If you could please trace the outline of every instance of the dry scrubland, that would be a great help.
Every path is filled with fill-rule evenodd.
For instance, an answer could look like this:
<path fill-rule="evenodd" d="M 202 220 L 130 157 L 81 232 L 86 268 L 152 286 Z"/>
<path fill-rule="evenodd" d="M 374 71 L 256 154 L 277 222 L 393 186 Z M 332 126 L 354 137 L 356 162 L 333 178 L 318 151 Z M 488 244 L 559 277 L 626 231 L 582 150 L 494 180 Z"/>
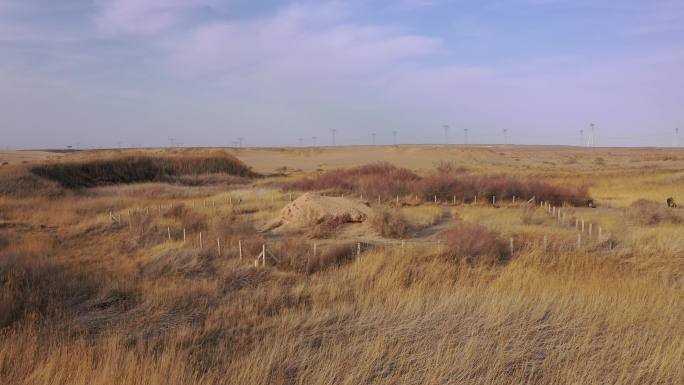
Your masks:
<path fill-rule="evenodd" d="M 535 147 L 452 147 L 409 146 L 312 149 L 173 150 L 106 151 L 63 154 L 56 160 L 13 162 L 0 168 L 0 384 L 13 384 L 675 384 L 684 383 L 684 213 L 664 207 L 667 196 L 684 201 L 684 151 L 648 149 L 590 149 Z M 371 221 L 373 233 L 353 237 L 339 231 L 334 223 L 312 223 L 308 228 L 280 235 L 262 231 L 261 227 L 304 190 L 355 197 L 363 193 L 377 214 Z M 519 203 L 531 196 L 556 202 L 570 218 L 581 218 L 606 231 L 602 241 L 586 235 L 578 250 L 574 223 L 561 225 L 541 208 Z M 263 268 L 252 263 L 264 243 L 272 254 Z M 599 208 L 580 207 L 591 198 Z M 494 192 L 500 198 L 495 207 L 489 203 Z M 242 241 L 244 258 L 238 258 L 238 241 Z M 204 249 L 199 250 L 199 231 L 203 234 Z M 216 239 L 221 238 L 222 250 L 219 257 Z M 398 239 L 408 240 L 402 253 Z M 318 254 L 312 255 L 312 243 L 317 242 Z"/>

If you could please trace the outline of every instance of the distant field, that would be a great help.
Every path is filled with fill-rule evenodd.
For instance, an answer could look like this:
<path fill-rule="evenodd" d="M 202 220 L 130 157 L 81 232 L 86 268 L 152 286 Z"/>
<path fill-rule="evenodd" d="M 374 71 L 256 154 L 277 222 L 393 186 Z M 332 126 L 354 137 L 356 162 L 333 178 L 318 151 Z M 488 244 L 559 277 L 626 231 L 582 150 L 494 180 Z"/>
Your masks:
<path fill-rule="evenodd" d="M 16 164 L 26 162 L 32 162 L 41 161 L 59 158 L 63 153 L 52 152 L 46 151 L 0 151 L 0 164 L 6 163 L 11 164 Z"/>
<path fill-rule="evenodd" d="M 0 152 L 9 164 L 0 167 L 0 385 L 217 384 L 682 384 L 684 375 L 684 209 L 666 206 L 667 197 L 684 204 L 684 149 L 597 149 L 543 146 L 412 146 L 263 149 L 166 149 L 85 151 L 72 153 Z"/>

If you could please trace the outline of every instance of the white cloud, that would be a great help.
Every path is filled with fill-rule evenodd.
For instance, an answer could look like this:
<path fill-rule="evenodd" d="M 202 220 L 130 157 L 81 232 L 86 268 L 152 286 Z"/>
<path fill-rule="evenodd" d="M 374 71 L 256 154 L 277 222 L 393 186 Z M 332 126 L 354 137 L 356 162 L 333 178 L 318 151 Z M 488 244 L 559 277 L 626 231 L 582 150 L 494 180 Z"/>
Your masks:
<path fill-rule="evenodd" d="M 163 31 L 176 25 L 184 19 L 189 13 L 202 7 L 211 6 L 217 2 L 213 0 L 96 0 L 97 12 L 94 18 L 96 24 L 100 30 L 109 33 L 140 34 L 153 34 Z"/>
<path fill-rule="evenodd" d="M 267 79 L 276 81 L 313 82 L 332 82 L 343 81 L 352 76 L 356 78 L 373 75 L 400 65 L 406 60 L 417 59 L 436 52 L 440 49 L 441 41 L 435 38 L 419 35 L 380 25 L 360 25 L 347 22 L 345 9 L 334 3 L 322 6 L 306 6 L 300 5 L 289 7 L 270 17 L 247 21 L 212 23 L 197 26 L 188 36 L 166 40 L 164 44 L 169 51 L 172 67 L 187 74 L 198 73 L 216 76 L 230 82 L 245 80 Z"/>

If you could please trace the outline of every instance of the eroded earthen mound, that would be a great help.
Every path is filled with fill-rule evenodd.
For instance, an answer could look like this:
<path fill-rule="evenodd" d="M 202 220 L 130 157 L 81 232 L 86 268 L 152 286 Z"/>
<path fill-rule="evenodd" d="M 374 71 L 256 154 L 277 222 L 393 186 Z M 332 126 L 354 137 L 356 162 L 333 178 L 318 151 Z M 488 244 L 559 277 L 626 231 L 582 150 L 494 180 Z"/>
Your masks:
<path fill-rule="evenodd" d="M 306 193 L 298 198 L 281 210 L 280 214 L 274 221 L 269 224 L 268 228 L 271 229 L 282 227 L 296 228 L 326 222 L 335 222 L 340 224 L 349 223 L 361 223 L 366 221 L 372 214 L 372 210 L 368 205 L 363 202 L 341 197 L 331 197 L 310 193 Z"/>

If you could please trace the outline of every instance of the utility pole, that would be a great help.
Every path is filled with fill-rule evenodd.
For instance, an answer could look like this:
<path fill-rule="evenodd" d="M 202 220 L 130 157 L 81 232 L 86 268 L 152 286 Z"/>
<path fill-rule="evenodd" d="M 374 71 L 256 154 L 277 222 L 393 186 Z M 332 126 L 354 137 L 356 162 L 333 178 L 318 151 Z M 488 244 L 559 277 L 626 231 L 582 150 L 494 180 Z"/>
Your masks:
<path fill-rule="evenodd" d="M 674 146 L 677 147 L 679 147 L 679 128 L 675 128 Z"/>
<path fill-rule="evenodd" d="M 243 139 L 243 137 L 239 137 L 238 140 L 238 147 L 241 148 L 242 148 L 243 144 L 244 137 Z"/>
<path fill-rule="evenodd" d="M 585 146 L 584 131 L 583 129 L 580 129 L 580 146 L 583 147 Z"/>
<path fill-rule="evenodd" d="M 595 131 L 595 124 L 593 123 L 590 124 L 591 132 L 591 147 L 595 147 L 596 145 L 595 138 L 596 140 Z"/>
<path fill-rule="evenodd" d="M 330 129 L 330 130 L 332 137 L 332 146 L 335 146 L 336 144 L 336 139 L 335 141 L 336 137 L 335 139 L 337 129 Z"/>
<path fill-rule="evenodd" d="M 372 133 L 372 145 L 375 146 L 376 144 L 376 133 Z"/>
<path fill-rule="evenodd" d="M 464 144 L 468 145 L 468 133 L 469 129 L 468 128 L 464 128 Z"/>
<path fill-rule="evenodd" d="M 448 137 L 449 125 L 445 125 L 443 126 L 444 132 L 444 144 L 447 145 L 448 145 Z"/>
<path fill-rule="evenodd" d="M 169 138 L 170 146 L 170 147 L 174 147 L 175 145 L 174 138 Z"/>
<path fill-rule="evenodd" d="M 508 129 L 503 129 L 504 143 L 504 145 L 508 145 L 508 136 L 507 138 Z"/>
<path fill-rule="evenodd" d="M 394 143 L 395 147 L 397 144 L 397 132 L 398 131 L 394 130 L 391 132 L 393 133 Z"/>
<path fill-rule="evenodd" d="M 317 138 L 316 136 L 312 136 L 312 143 L 313 147 L 316 147 L 316 142 Z"/>

